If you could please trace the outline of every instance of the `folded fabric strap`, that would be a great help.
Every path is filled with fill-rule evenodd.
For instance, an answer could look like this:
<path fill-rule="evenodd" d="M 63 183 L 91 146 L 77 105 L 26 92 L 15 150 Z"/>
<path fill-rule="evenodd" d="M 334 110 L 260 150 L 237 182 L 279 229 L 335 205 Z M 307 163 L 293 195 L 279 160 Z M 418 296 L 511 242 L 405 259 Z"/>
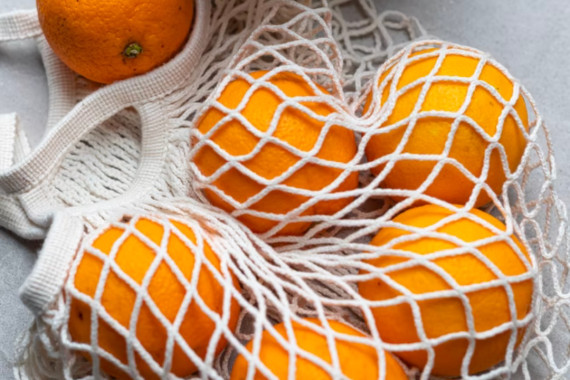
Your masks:
<path fill-rule="evenodd" d="M 5 41 L 30 38 L 40 35 L 41 31 L 36 10 L 18 11 L 5 14 L 0 16 L 0 41 Z"/>
<path fill-rule="evenodd" d="M 18 121 L 17 113 L 6 114 L 0 115 L 0 170 L 5 170 L 16 163 L 22 160 L 30 151 L 30 147 L 24 131 L 20 127 Z"/>

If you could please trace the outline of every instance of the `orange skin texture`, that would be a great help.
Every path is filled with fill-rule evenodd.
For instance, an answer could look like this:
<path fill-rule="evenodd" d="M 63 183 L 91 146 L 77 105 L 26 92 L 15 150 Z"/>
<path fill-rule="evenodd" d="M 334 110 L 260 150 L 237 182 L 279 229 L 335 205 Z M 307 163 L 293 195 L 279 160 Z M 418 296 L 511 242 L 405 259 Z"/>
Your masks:
<path fill-rule="evenodd" d="M 361 380 L 377 379 L 379 374 L 378 361 L 378 354 L 374 348 L 360 343 L 355 343 L 337 338 L 335 344 L 342 372 L 348 379 Z M 261 340 L 261 347 L 258 359 L 279 379 L 288 379 L 289 353 L 268 331 L 264 331 Z M 316 356 L 332 365 L 331 355 L 326 337 L 311 329 L 296 322 L 292 322 L 296 343 L 300 349 Z M 332 377 L 320 366 L 307 359 L 297 355 L 295 378 L 299 380 L 328 380 Z M 385 380 L 407 380 L 408 378 L 403 368 L 390 353 L 385 352 Z M 248 362 L 244 356 L 239 355 L 232 369 L 230 380 L 243 380 L 247 378 Z M 327 321 L 332 330 L 342 334 L 363 337 L 362 333 L 343 323 L 331 320 Z M 283 323 L 275 326 L 279 334 L 286 338 L 287 332 Z M 257 370 L 253 379 L 258 380 L 268 379 Z M 305 319 L 309 322 L 321 326 L 319 319 Z M 247 344 L 246 348 L 251 352 L 253 348 L 253 340 Z"/>
<path fill-rule="evenodd" d="M 186 293 L 185 289 L 168 265 L 162 261 L 148 286 L 148 293 L 164 316 L 172 323 L 176 317 Z M 137 293 L 112 270 L 107 279 L 100 304 L 116 321 L 129 330 Z M 200 308 L 194 299 L 189 305 L 178 332 L 200 358 L 204 358 L 216 324 Z M 167 340 L 167 330 L 152 312 L 147 304 L 143 301 L 136 324 L 136 337 L 159 365 L 163 366 Z M 119 249 L 115 261 L 130 278 L 141 284 L 155 256 L 153 250 L 135 235 L 130 235 Z M 79 265 L 74 281 L 77 290 L 90 297 L 94 297 L 104 262 L 89 253 L 85 253 Z M 91 306 L 74 297 L 71 302 L 70 318 L 68 324 L 72 341 L 91 344 Z M 212 272 L 202 262 L 197 287 L 197 293 L 212 311 L 222 315 L 224 288 L 215 278 Z M 114 356 L 124 364 L 128 363 L 126 339 L 99 316 L 98 321 L 98 346 Z M 168 243 L 168 254 L 190 282 L 195 262 L 194 255 L 178 236 L 171 234 Z M 179 344 L 175 342 L 170 373 L 186 378 L 198 368 L 184 352 Z M 123 230 L 112 226 L 94 241 L 93 246 L 108 255 L 119 237 L 123 234 Z M 164 231 L 162 225 L 142 217 L 136 224 L 136 228 L 156 244 L 160 244 Z M 106 373 L 118 379 L 131 379 L 130 375 L 124 372 L 112 363 L 100 357 L 101 369 Z M 144 379 L 160 379 L 142 358 L 135 350 L 136 369 Z M 240 305 L 233 299 L 231 305 L 228 326 L 232 331 L 236 328 Z M 220 261 L 204 240 L 204 257 L 220 271 Z M 170 222 L 195 244 L 196 237 L 192 229 L 176 221 Z M 217 355 L 228 343 L 222 336 L 216 348 Z M 234 286 L 239 290 L 239 284 L 232 275 Z M 90 354 L 81 352 L 87 359 L 92 360 Z"/>
<path fill-rule="evenodd" d="M 455 332 L 468 331 L 465 307 L 457 296 L 418 301 L 424 330 L 428 338 L 436 338 Z M 507 294 L 504 288 L 498 285 L 488 289 L 469 292 L 467 296 L 473 312 L 474 325 L 476 332 L 484 332 L 511 320 Z M 420 342 L 410 304 L 404 302 L 396 305 L 372 308 L 376 325 L 382 339 L 387 342 L 400 344 Z M 467 254 L 430 260 L 445 271 L 461 286 L 488 282 L 497 278 L 485 264 L 472 255 Z M 389 277 L 415 294 L 422 294 L 451 289 L 451 285 L 440 275 L 424 266 L 413 267 L 389 272 Z M 511 331 L 509 330 L 489 338 L 476 340 L 475 350 L 469 366 L 469 374 L 484 371 L 504 360 Z M 468 347 L 468 339 L 456 338 L 433 347 L 435 351 L 435 361 L 432 374 L 443 376 L 460 376 L 462 361 Z M 482 245 L 479 249 L 505 276 L 516 276 L 527 272 L 525 265 L 505 240 Z M 396 217 L 393 221 L 409 226 L 426 228 L 451 215 L 451 211 L 434 204 L 409 209 Z M 464 218 L 445 225 L 437 230 L 460 239 L 465 242 L 473 242 L 494 236 L 492 232 L 475 222 Z M 416 236 L 412 241 L 395 244 L 393 249 L 424 255 L 458 247 L 452 243 L 441 239 Z M 402 294 L 377 277 L 359 284 L 359 292 L 364 298 L 372 300 L 389 300 Z M 532 299 L 533 283 L 530 279 L 511 284 L 515 302 L 517 319 L 521 319 L 528 315 Z M 384 228 L 370 241 L 373 246 L 384 246 L 397 237 L 410 233 L 399 228 Z M 427 364 L 427 351 L 420 350 L 394 353 L 402 359 L 412 365 L 422 368 Z M 388 267 L 410 259 L 387 255 L 366 262 L 380 268 Z M 504 231 L 504 224 L 485 212 L 473 208 L 470 212 L 481 219 Z M 516 236 L 509 236 L 528 259 L 528 254 Z M 524 328 L 517 331 L 517 345 L 524 334 Z"/>
<path fill-rule="evenodd" d="M 439 154 L 443 152 L 454 117 L 420 117 L 402 152 L 418 154 Z M 475 176 L 479 177 L 483 171 L 485 152 L 489 144 L 469 123 L 460 122 L 448 156 L 456 160 Z M 447 163 L 423 193 L 451 203 L 466 204 L 473 191 L 474 184 L 453 165 Z M 437 159 L 423 161 L 410 158 L 399 160 L 381 183 L 386 188 L 415 190 L 424 182 L 437 164 Z M 438 111 L 457 112 L 463 104 L 467 95 L 468 84 L 441 81 L 432 84 L 420 111 Z M 498 121 L 503 108 L 487 89 L 478 86 L 465 113 L 491 137 L 497 133 Z M 510 113 L 506 118 L 499 142 L 504 147 L 510 172 L 516 171 L 526 147 L 526 138 Z M 390 131 L 373 136 L 366 147 L 367 159 L 371 161 L 395 152 L 410 124 L 405 124 Z M 419 97 L 423 83 L 419 83 L 398 97 L 394 108 L 387 119 L 379 128 L 387 128 L 409 117 Z M 475 58 L 451 54 L 446 56 L 436 76 L 472 77 L 479 61 Z M 513 93 L 513 83 L 505 75 L 488 62 L 484 67 L 479 79 L 495 88 L 505 101 L 509 101 Z M 398 90 L 428 75 L 435 65 L 438 57 L 426 57 L 406 66 L 396 86 Z M 489 172 L 485 181 L 496 194 L 500 194 L 506 178 L 498 148 L 491 152 Z M 528 112 L 523 98 L 520 94 L 514 108 L 524 127 L 528 132 Z M 391 92 L 390 88 L 393 79 L 389 79 L 381 95 L 381 104 L 385 105 Z M 476 200 L 475 207 L 488 203 L 491 197 L 483 189 Z M 393 70 L 395 65 L 380 76 L 378 88 Z M 384 169 L 385 163 L 372 168 L 373 174 L 378 175 Z M 370 93 L 364 108 L 364 114 L 368 111 L 373 97 Z M 431 49 L 411 54 L 414 58 L 435 50 Z"/>
<path fill-rule="evenodd" d="M 302 151 L 310 151 L 314 146 L 325 124 L 306 114 L 290 107 L 284 110 L 273 136 Z M 299 161 L 299 157 L 284 148 L 273 143 L 267 143 L 256 155 L 241 164 L 260 176 L 269 179 L 279 176 Z M 231 120 L 221 126 L 210 138 L 219 147 L 234 156 L 249 154 L 261 140 L 237 120 Z M 259 131 L 267 131 L 278 107 L 282 100 L 270 90 L 261 87 L 255 90 L 241 114 Z M 354 132 L 337 125 L 330 128 L 324 139 L 322 147 L 315 156 L 326 160 L 346 163 L 353 159 L 357 150 Z M 318 164 L 307 163 L 281 183 L 291 187 L 309 190 L 319 190 L 330 184 L 341 174 L 342 170 Z M 262 191 L 265 187 L 249 176 L 232 168 L 215 180 L 213 185 L 230 197 L 242 203 Z M 306 196 L 293 194 L 279 190 L 273 190 L 248 208 L 253 210 L 275 214 L 286 214 L 310 199 Z M 287 97 L 312 96 L 314 92 L 305 80 L 293 73 L 279 73 L 267 80 L 283 91 Z M 251 86 L 244 79 L 234 79 L 223 91 L 217 102 L 231 109 L 236 109 Z M 203 146 L 195 155 L 194 162 L 203 175 L 210 176 L 227 161 L 208 146 Z M 326 215 L 335 213 L 351 202 L 352 198 L 347 197 L 337 200 L 321 201 L 304 211 L 303 215 Z M 278 223 L 267 218 L 244 214 L 238 218 L 253 231 L 259 233 L 267 232 Z M 197 127 L 202 134 L 206 134 L 226 115 L 212 107 L 197 123 Z M 310 227 L 310 223 L 304 222 L 287 223 L 276 235 L 299 235 Z M 229 212 L 235 211 L 232 206 L 210 189 L 205 189 L 205 195 L 212 204 Z M 335 112 L 328 104 L 315 102 L 301 103 L 318 115 L 325 116 Z M 355 189 L 358 185 L 358 174 L 354 171 L 333 191 L 337 192 Z M 265 75 L 265 70 L 250 74 L 254 79 Z"/>
<path fill-rule="evenodd" d="M 37 0 L 38 15 L 42 29 L 49 44 L 60 59 L 75 72 L 95 82 L 108 83 L 145 73 L 171 59 L 182 47 L 186 40 L 192 25 L 194 6 L 194 0 L 162 0 L 158 1 L 112 0 Z M 124 55 L 125 48 L 132 43 L 138 43 L 142 48 L 142 52 L 137 57 L 129 58 Z"/>

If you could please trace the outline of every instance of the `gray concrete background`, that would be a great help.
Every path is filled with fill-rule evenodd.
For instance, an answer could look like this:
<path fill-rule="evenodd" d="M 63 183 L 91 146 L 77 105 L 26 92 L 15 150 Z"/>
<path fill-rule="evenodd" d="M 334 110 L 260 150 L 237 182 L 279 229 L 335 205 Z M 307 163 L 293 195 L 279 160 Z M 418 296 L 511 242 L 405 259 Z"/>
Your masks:
<path fill-rule="evenodd" d="M 519 0 L 507 1 L 485 0 L 472 1 L 468 0 L 375 0 L 379 9 L 395 9 L 417 17 L 429 33 L 450 41 L 468 45 L 489 52 L 519 78 L 533 95 L 541 112 L 550 128 L 553 139 L 558 168 L 557 190 L 567 205 L 570 201 L 570 167 L 568 163 L 570 152 L 570 137 L 567 105 L 570 99 L 570 51 L 568 47 L 570 39 L 570 8 L 567 0 Z M 0 114 L 17 111 L 33 146 L 41 140 L 47 110 L 47 85 L 40 58 L 32 42 L 6 43 L 0 45 Z M 31 315 L 19 301 L 17 291 L 35 262 L 35 253 L 41 244 L 22 241 L 8 232 L 0 229 L 0 379 L 13 379 L 9 363 L 16 337 L 24 331 L 31 322 Z M 34 7 L 34 0 L 0 0 L 0 13 L 13 10 Z"/>

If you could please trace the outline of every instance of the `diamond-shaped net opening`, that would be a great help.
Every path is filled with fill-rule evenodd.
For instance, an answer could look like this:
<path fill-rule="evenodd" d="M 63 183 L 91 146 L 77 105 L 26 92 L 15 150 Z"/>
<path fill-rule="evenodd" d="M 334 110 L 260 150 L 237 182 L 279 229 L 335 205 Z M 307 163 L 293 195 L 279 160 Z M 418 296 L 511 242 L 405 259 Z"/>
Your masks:
<path fill-rule="evenodd" d="M 28 354 L 31 366 L 71 380 L 86 376 L 128 378 L 336 378 L 389 379 L 458 376 L 469 379 L 556 377 L 566 373 L 569 329 L 566 302 L 568 290 L 566 211 L 553 189 L 555 167 L 548 132 L 530 94 L 497 62 L 483 52 L 454 44 L 429 40 L 403 45 L 400 38 L 417 39 L 425 34 L 416 21 L 395 12 L 377 13 L 370 1 L 314 3 L 312 8 L 291 1 L 214 1 L 211 41 L 196 73 L 163 100 L 172 125 L 164 178 L 156 179 L 170 190 L 150 194 L 147 201 L 112 212 L 129 218 L 110 218 L 97 229 L 89 228 L 76 255 L 62 295 L 36 325 L 29 345 L 50 355 Z"/>

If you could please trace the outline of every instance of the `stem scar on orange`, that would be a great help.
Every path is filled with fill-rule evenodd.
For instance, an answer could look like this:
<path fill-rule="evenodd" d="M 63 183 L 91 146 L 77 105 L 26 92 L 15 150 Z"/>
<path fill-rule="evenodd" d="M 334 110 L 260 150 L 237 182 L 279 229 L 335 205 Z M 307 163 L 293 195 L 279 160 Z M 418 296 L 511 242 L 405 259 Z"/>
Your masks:
<path fill-rule="evenodd" d="M 224 317 L 224 285 L 219 282 L 212 270 L 205 262 L 209 262 L 219 274 L 223 276 L 220 260 L 207 242 L 186 224 L 175 220 L 164 219 L 159 223 L 154 219 L 142 217 L 131 221 L 137 231 L 160 247 L 167 226 L 170 231 L 165 251 L 160 254 L 139 236 L 120 227 L 108 227 L 94 241 L 91 246 L 107 256 L 115 249 L 117 253 L 113 260 L 123 274 L 140 286 L 156 258 L 160 260 L 147 288 L 136 291 L 112 266 L 105 280 L 100 300 L 94 300 L 105 263 L 100 257 L 85 251 L 79 261 L 72 286 L 68 327 L 71 338 L 74 343 L 92 344 L 92 312 L 97 313 L 97 350 L 106 352 L 125 366 L 129 366 L 128 351 L 128 334 L 121 332 L 112 324 L 117 324 L 128 330 L 135 328 L 136 339 L 160 368 L 165 364 L 169 337 L 169 331 L 177 320 L 182 318 L 178 330 L 172 332 L 177 339 L 171 347 L 170 373 L 180 377 L 186 377 L 197 371 L 197 367 L 177 340 L 182 339 L 199 358 L 204 359 L 211 344 L 216 344 L 216 355 L 227 345 L 227 341 L 222 334 L 215 343 L 210 342 L 217 324 L 202 308 L 197 297 L 214 313 Z M 134 353 L 136 370 L 145 379 L 162 379 L 136 349 Z M 131 375 L 99 354 L 101 370 L 118 379 L 132 379 Z M 148 292 L 149 297 L 170 325 L 166 326 L 152 310 L 151 306 L 144 298 L 137 316 L 133 315 L 137 298 L 144 291 Z M 240 307 L 236 299 L 231 300 L 227 325 L 231 331 L 235 330 Z M 198 274 L 194 274 L 198 260 L 194 252 L 183 238 L 200 247 L 199 241 L 203 240 L 202 260 Z M 92 362 L 94 353 L 89 348 L 80 353 Z M 183 300 L 189 296 L 193 297 L 186 310 L 182 310 Z M 196 280 L 193 275 L 198 276 L 195 290 L 190 294 L 189 284 Z M 108 323 L 102 316 L 102 309 L 115 323 Z M 231 281 L 236 289 L 241 289 L 233 273 Z M 189 283 L 184 285 L 179 276 L 183 276 Z M 165 256 L 170 257 L 174 264 L 167 262 Z"/>
<path fill-rule="evenodd" d="M 507 171 L 511 173 L 518 167 L 527 144 L 523 131 L 529 128 L 528 116 L 524 98 L 520 93 L 512 108 L 504 119 L 502 130 L 498 136 L 500 121 L 507 107 L 502 103 L 508 103 L 514 95 L 515 87 L 513 81 L 490 60 L 485 62 L 478 78 L 473 78 L 483 57 L 461 47 L 454 46 L 447 51 L 438 48 L 417 51 L 401 59 L 382 73 L 375 91 L 381 91 L 379 96 L 382 107 L 394 101 L 394 106 L 371 139 L 366 146 L 366 155 L 370 162 L 394 153 L 400 148 L 402 153 L 420 155 L 422 158 L 400 156 L 381 182 L 383 187 L 393 189 L 416 190 L 426 181 L 439 162 L 464 103 L 468 103 L 461 116 L 471 121 L 462 120 L 457 125 L 451 146 L 447 156 L 490 187 L 495 194 L 500 194 L 507 175 L 503 167 L 501 149 L 505 153 Z M 423 193 L 451 203 L 466 204 L 473 192 L 475 182 L 450 162 L 445 164 Z M 418 111 L 417 121 L 413 124 L 414 110 L 420 100 L 426 79 L 431 73 L 435 76 Z M 483 190 L 477 195 L 475 207 L 488 203 L 491 199 L 487 191 Z M 372 168 L 373 174 L 379 175 L 388 164 L 382 163 Z M 472 96 L 468 98 L 469 85 L 474 80 L 478 80 Z M 368 113 L 372 100 L 372 92 L 365 103 L 364 113 Z M 436 67 L 440 53 L 445 54 L 440 67 Z M 489 166 L 486 176 L 483 171 L 487 159 Z M 494 137 L 499 141 L 494 147 L 490 141 Z M 403 70 L 399 78 L 396 74 L 403 63 Z M 491 149 L 490 155 L 486 158 L 486 151 Z M 404 135 L 411 132 L 406 141 Z M 517 125 L 517 117 L 522 126 Z"/>
<path fill-rule="evenodd" d="M 505 360 L 512 334 L 517 346 L 526 328 L 516 325 L 517 321 L 528 320 L 533 291 L 530 257 L 516 236 L 505 233 L 498 234 L 482 223 L 488 224 L 499 231 L 506 231 L 505 224 L 492 216 L 477 209 L 470 210 L 470 217 L 463 217 L 449 221 L 435 230 L 441 237 L 424 236 L 427 230 L 444 219 L 454 215 L 453 211 L 437 205 L 427 205 L 409 209 L 392 219 L 401 226 L 384 228 L 371 240 L 372 245 L 381 247 L 389 245 L 390 249 L 404 252 L 405 256 L 386 253 L 365 262 L 384 270 L 390 281 L 376 276 L 359 284 L 359 292 L 365 299 L 379 301 L 392 300 L 404 294 L 399 286 L 415 295 L 430 296 L 411 301 L 409 293 L 406 300 L 395 304 L 371 308 L 375 324 L 382 339 L 386 342 L 396 344 L 418 344 L 423 341 L 420 337 L 420 325 L 416 324 L 411 302 L 418 305 L 421 327 L 430 341 L 423 343 L 435 351 L 432 375 L 455 376 L 465 375 L 461 371 L 471 339 L 475 346 L 467 367 L 470 374 L 482 372 Z M 428 364 L 428 349 L 393 352 L 409 364 L 422 368 Z M 414 260 L 414 256 L 421 257 L 425 255 L 431 266 L 420 263 L 400 269 L 390 268 Z M 438 292 L 443 292 L 458 288 L 458 294 L 438 296 Z M 459 295 L 462 291 L 471 310 L 470 314 Z M 450 334 L 468 332 L 470 337 L 454 337 Z M 483 256 L 479 257 L 467 249 L 468 244 Z M 473 332 L 468 327 L 468 317 L 473 319 Z M 409 232 L 409 228 L 418 228 L 420 232 Z M 460 249 L 454 254 L 445 252 L 454 249 Z M 474 335 L 488 333 L 484 338 Z M 466 289 L 478 285 L 480 288 Z M 437 344 L 434 339 L 442 339 Z M 494 333 L 490 330 L 501 329 Z M 504 279 L 506 284 L 499 282 Z M 513 312 L 516 320 L 511 317 Z"/>
<path fill-rule="evenodd" d="M 361 332 L 343 323 L 332 320 L 328 320 L 329 327 L 339 335 L 334 337 L 339 366 L 345 378 L 356 380 L 363 380 L 378 379 L 380 374 L 377 349 L 363 343 L 351 341 L 341 336 L 354 337 L 366 337 Z M 260 346 L 259 359 L 268 370 L 279 379 L 288 379 L 290 362 L 289 349 L 284 346 L 267 330 L 262 333 Z M 314 355 L 332 366 L 332 359 L 328 344 L 327 337 L 314 329 L 294 321 L 292 325 L 295 341 L 299 351 Z M 334 378 L 326 369 L 300 354 L 295 354 L 295 379 L 302 380 L 328 380 Z M 383 379 L 388 380 L 407 380 L 408 378 L 403 368 L 391 354 L 385 351 Z M 245 356 L 239 355 L 232 369 L 230 380 L 243 380 L 247 378 L 248 372 L 248 362 Z M 274 326 L 278 334 L 287 340 L 292 341 L 289 337 L 284 322 Z M 253 379 L 258 380 L 268 379 L 257 369 Z M 322 327 L 321 322 L 317 319 L 307 318 L 306 322 Z M 250 341 L 245 348 L 252 353 L 254 341 Z"/>
<path fill-rule="evenodd" d="M 122 0 L 37 0 L 39 21 L 47 41 L 58 57 L 75 72 L 95 82 L 108 83 L 145 73 L 169 60 L 180 50 L 186 40 L 192 25 L 194 9 L 194 0 L 156 0 L 146 1 Z"/>
<path fill-rule="evenodd" d="M 267 232 L 289 213 L 311 199 L 298 191 L 319 191 L 330 185 L 346 170 L 326 165 L 327 161 L 337 163 L 348 163 L 355 157 L 357 148 L 354 132 L 340 125 L 333 125 L 327 130 L 323 121 L 315 119 L 305 112 L 291 106 L 284 107 L 271 136 L 279 140 L 282 144 L 264 141 L 253 133 L 253 127 L 260 132 L 267 132 L 283 102 L 297 98 L 316 96 L 315 92 L 308 81 L 296 73 L 279 72 L 266 79 L 261 79 L 268 72 L 259 71 L 248 74 L 254 79 L 266 81 L 280 89 L 285 95 L 285 100 L 264 85 L 250 91 L 252 84 L 242 78 L 233 79 L 223 90 L 216 102 L 230 109 L 244 108 L 239 112 L 252 126 L 246 125 L 235 117 L 218 125 L 227 114 L 213 106 L 198 120 L 197 129 L 202 136 L 193 139 L 193 144 L 202 140 L 216 146 L 231 156 L 244 156 L 259 148 L 257 153 L 246 160 L 239 161 L 223 157 L 206 143 L 196 151 L 193 160 L 200 173 L 206 177 L 212 176 L 230 160 L 234 165 L 210 182 L 210 187 L 205 188 L 204 194 L 212 204 L 229 212 L 235 211 L 235 207 L 229 202 L 230 198 L 242 205 L 265 189 L 266 185 L 260 183 L 250 175 L 239 170 L 234 166 L 243 166 L 268 181 L 281 176 L 302 159 L 293 149 L 310 153 L 321 137 L 322 144 L 318 152 L 309 154 L 325 162 L 308 162 L 296 169 L 294 173 L 277 184 L 284 187 L 273 189 L 254 203 L 243 207 L 246 211 L 254 211 L 277 215 L 275 219 L 247 212 L 237 217 L 253 231 L 259 233 Z M 302 215 L 331 215 L 341 210 L 351 202 L 351 197 L 341 197 L 317 202 L 303 211 Z M 325 118 L 335 110 L 324 101 L 315 100 L 298 102 L 314 113 Z M 299 235 L 309 228 L 309 222 L 290 222 L 276 233 L 282 235 Z M 358 172 L 351 172 L 332 192 L 341 192 L 355 189 L 358 185 Z M 246 105 L 242 104 L 249 90 L 251 94 Z M 213 191 L 212 186 L 222 192 L 223 197 Z M 204 136 L 214 128 L 218 128 L 208 136 Z"/>

